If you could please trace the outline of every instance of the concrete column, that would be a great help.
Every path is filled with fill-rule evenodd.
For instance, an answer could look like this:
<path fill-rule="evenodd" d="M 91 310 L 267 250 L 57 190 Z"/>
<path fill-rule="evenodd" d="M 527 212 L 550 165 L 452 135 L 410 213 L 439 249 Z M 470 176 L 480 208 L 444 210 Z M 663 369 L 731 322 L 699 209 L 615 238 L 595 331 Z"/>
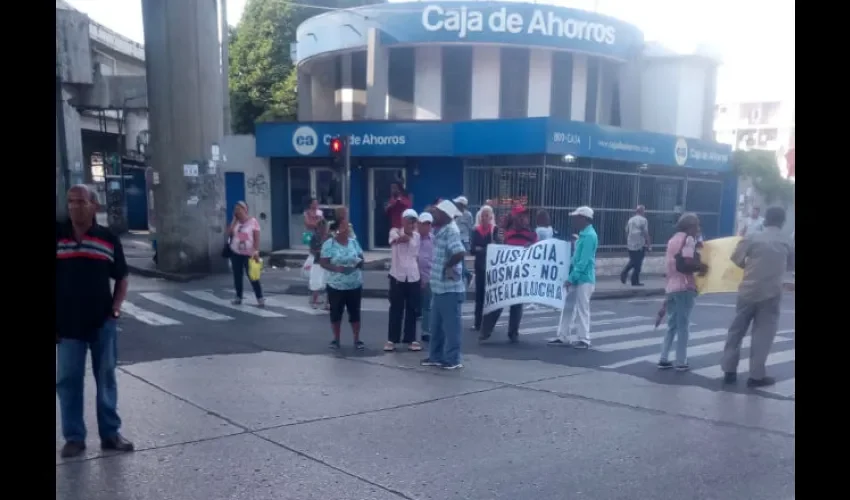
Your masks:
<path fill-rule="evenodd" d="M 380 44 L 379 33 L 376 28 L 369 28 L 367 39 L 367 87 L 366 118 L 383 120 L 387 118 L 388 98 L 388 69 L 389 61 L 388 50 Z"/>
<path fill-rule="evenodd" d="M 223 101 L 216 2 L 209 0 L 142 0 L 149 111 L 151 164 L 161 181 L 152 188 L 155 201 L 155 222 L 159 269 L 170 272 L 201 273 L 226 269 L 226 262 L 219 256 L 225 241 L 225 215 L 223 174 L 218 166 L 211 162 L 212 146 L 221 142 L 223 134 L 222 113 Z"/>
<path fill-rule="evenodd" d="M 579 54 L 574 54 L 573 61 L 573 69 L 571 93 L 571 120 L 584 122 L 586 117 L 588 74 L 588 61 L 587 56 Z"/>
<path fill-rule="evenodd" d="M 414 96 L 415 120 L 440 120 L 442 110 L 442 46 L 422 46 L 415 48 Z"/>
<path fill-rule="evenodd" d="M 341 121 L 350 121 L 354 119 L 354 92 L 352 78 L 352 53 L 346 53 L 341 55 L 341 79 L 341 87 L 339 90 L 338 98 L 341 105 Z"/>
<path fill-rule="evenodd" d="M 499 118 L 500 104 L 500 92 L 501 70 L 500 63 L 501 51 L 499 46 L 473 46 L 473 53 L 472 68 L 471 119 L 494 119 Z"/>
<path fill-rule="evenodd" d="M 546 117 L 550 116 L 552 87 L 552 72 L 553 52 L 549 50 L 539 49 L 530 49 L 529 69 L 527 117 Z"/>
<path fill-rule="evenodd" d="M 313 119 L 312 102 L 312 77 L 302 69 L 299 69 L 297 75 L 297 100 L 298 104 L 297 111 L 297 116 L 299 121 L 308 121 Z"/>

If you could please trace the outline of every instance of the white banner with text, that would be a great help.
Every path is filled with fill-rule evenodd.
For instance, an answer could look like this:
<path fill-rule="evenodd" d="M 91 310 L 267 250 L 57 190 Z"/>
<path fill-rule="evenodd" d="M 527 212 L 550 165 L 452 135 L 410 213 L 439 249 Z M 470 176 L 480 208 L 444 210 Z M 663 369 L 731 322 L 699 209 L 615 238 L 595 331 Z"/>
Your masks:
<path fill-rule="evenodd" d="M 492 244 L 487 247 L 486 264 L 486 285 L 483 308 L 485 314 L 495 310 L 517 304 L 537 304 L 562 310 L 564 305 L 565 295 L 563 285 L 567 278 L 570 260 L 570 245 L 565 241 L 557 239 L 548 239 L 525 248 L 516 246 Z"/>

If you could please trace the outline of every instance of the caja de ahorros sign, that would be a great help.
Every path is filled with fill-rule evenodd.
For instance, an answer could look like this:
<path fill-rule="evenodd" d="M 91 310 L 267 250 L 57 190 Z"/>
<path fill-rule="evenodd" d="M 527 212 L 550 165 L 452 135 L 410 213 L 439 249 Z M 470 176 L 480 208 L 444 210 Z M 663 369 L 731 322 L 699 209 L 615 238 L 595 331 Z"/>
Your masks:
<path fill-rule="evenodd" d="M 471 33 L 481 32 L 538 35 L 588 41 L 612 46 L 616 41 L 616 27 L 606 24 L 559 16 L 557 11 L 541 8 L 532 10 L 530 17 L 518 12 L 512 12 L 507 6 L 488 13 L 464 5 L 457 8 L 436 4 L 425 6 L 421 16 L 421 23 L 425 30 L 433 32 L 443 31 L 456 33 L 458 38 L 465 38 Z"/>
<path fill-rule="evenodd" d="M 488 245 L 486 255 L 485 289 L 483 309 L 484 313 L 517 304 L 538 304 L 558 309 L 563 309 L 565 300 L 564 284 L 568 277 L 570 257 L 570 247 L 565 240 L 549 239 L 524 248 L 515 246 L 492 244 Z"/>

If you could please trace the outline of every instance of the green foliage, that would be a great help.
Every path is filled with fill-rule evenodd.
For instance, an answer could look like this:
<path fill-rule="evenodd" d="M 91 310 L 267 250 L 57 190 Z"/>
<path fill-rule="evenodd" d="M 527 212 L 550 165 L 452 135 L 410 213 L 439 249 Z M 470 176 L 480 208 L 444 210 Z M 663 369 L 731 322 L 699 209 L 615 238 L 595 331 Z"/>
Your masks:
<path fill-rule="evenodd" d="M 315 7 L 345 8 L 380 2 L 376 0 L 301 0 L 298 7 L 286 0 L 248 0 L 241 19 L 235 29 L 231 29 L 230 50 L 230 87 L 233 133 L 253 133 L 255 122 L 259 120 L 295 120 L 297 116 L 297 74 L 290 58 L 290 44 L 295 42 L 297 26 L 307 19 L 328 10 L 299 6 L 307 3 Z"/>
<path fill-rule="evenodd" d="M 795 190 L 794 183 L 783 177 L 779 170 L 775 154 L 769 151 L 754 150 L 748 151 L 739 150 L 734 152 L 731 161 L 734 171 L 740 176 L 750 179 L 755 190 L 764 197 L 766 203 L 778 202 L 786 206 L 794 202 Z"/>

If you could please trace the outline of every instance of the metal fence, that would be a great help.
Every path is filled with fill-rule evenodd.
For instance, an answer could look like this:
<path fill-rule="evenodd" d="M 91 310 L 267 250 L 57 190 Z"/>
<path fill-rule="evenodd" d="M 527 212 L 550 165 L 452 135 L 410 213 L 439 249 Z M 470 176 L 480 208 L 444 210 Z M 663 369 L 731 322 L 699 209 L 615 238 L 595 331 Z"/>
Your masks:
<path fill-rule="evenodd" d="M 506 215 L 515 204 L 521 203 L 535 212 L 546 210 L 556 231 L 565 238 L 572 233 L 568 214 L 578 206 L 589 205 L 595 210 L 594 224 L 600 240 L 599 251 L 605 253 L 624 252 L 626 248 L 625 225 L 639 203 L 645 206 L 653 247 L 661 250 L 672 235 L 677 218 L 685 211 L 696 212 L 700 218 L 704 235 L 708 238 L 718 235 L 722 188 L 722 181 L 715 176 L 690 173 L 686 176 L 672 169 L 607 161 L 581 159 L 567 164 L 559 157 L 545 159 L 541 158 L 499 157 L 467 160 L 464 169 L 464 194 L 469 199 L 471 209 L 476 210 L 487 200 L 492 200 L 497 216 Z"/>

